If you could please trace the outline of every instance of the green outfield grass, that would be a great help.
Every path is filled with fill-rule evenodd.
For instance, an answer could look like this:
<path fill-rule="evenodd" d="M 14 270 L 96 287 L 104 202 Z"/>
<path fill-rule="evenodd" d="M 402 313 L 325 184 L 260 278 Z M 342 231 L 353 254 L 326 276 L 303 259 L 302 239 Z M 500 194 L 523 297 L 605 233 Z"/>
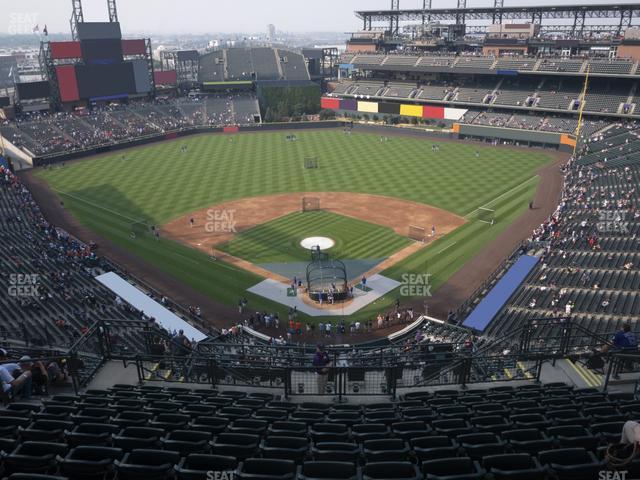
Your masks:
<path fill-rule="evenodd" d="M 325 236 L 334 240 L 335 244 L 329 251 L 332 258 L 343 259 L 379 259 L 387 257 L 411 243 L 410 239 L 398 235 L 391 229 L 356 219 L 342 216 L 331 212 L 317 211 L 292 213 L 240 233 L 233 240 L 218 248 L 232 255 L 258 263 L 283 263 L 310 260 L 310 251 L 300 246 L 300 241 L 309 236 Z"/>
<path fill-rule="evenodd" d="M 423 272 L 427 268 L 439 286 L 522 213 L 533 196 L 537 183 L 536 170 L 552 159 L 539 151 L 520 151 L 462 143 L 440 143 L 440 152 L 432 152 L 433 140 L 408 137 L 391 137 L 388 142 L 380 142 L 378 135 L 359 133 L 348 135 L 336 130 L 296 132 L 298 142 L 285 142 L 286 133 L 271 132 L 235 135 L 205 135 L 133 149 L 37 172 L 58 194 L 72 214 L 90 228 L 191 286 L 224 303 L 234 305 L 246 289 L 261 280 L 254 275 L 220 263 L 211 262 L 205 254 L 165 239 L 158 242 L 149 237 L 130 238 L 131 224 L 140 220 L 159 225 L 188 212 L 222 202 L 246 197 L 291 192 L 320 191 L 343 191 L 386 195 L 433 205 L 473 219 L 473 211 L 484 204 L 496 210 L 497 224 L 492 226 L 472 221 L 383 273 L 398 279 L 406 272 Z M 252 308 L 283 311 L 284 307 L 255 296 L 248 296 Z M 304 170 L 304 157 L 317 156 L 321 168 Z M 370 308 L 382 308 L 392 300 L 393 293 Z M 362 318 L 372 312 L 366 311 L 353 317 Z M 183 145 L 189 146 L 187 153 L 179 153 Z M 348 230 L 358 223 L 350 219 Z"/>

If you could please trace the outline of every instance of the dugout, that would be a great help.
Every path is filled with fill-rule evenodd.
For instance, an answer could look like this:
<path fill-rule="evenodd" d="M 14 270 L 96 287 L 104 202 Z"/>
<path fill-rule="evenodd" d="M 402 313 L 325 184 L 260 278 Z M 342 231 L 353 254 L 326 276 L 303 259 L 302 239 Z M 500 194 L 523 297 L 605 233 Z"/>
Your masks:
<path fill-rule="evenodd" d="M 309 298 L 314 301 L 319 301 L 328 302 L 330 296 L 333 296 L 334 302 L 347 300 L 349 292 L 347 281 L 346 265 L 341 261 L 336 259 L 331 259 L 327 253 L 322 252 L 318 249 L 311 252 L 312 260 L 307 266 L 306 272 L 307 288 Z"/>

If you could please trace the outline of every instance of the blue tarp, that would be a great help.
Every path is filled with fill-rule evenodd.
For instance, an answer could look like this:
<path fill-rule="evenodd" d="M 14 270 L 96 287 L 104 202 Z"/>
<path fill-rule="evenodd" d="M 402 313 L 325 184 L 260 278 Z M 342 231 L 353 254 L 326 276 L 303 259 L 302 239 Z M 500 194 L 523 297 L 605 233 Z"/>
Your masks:
<path fill-rule="evenodd" d="M 488 325 L 535 266 L 540 259 L 536 256 L 522 255 L 507 272 L 464 321 L 463 326 L 477 330 L 481 332 L 485 330 Z"/>
<path fill-rule="evenodd" d="M 6 168 L 9 168 L 9 165 L 7 159 L 0 155 L 0 166 L 2 166 Z"/>

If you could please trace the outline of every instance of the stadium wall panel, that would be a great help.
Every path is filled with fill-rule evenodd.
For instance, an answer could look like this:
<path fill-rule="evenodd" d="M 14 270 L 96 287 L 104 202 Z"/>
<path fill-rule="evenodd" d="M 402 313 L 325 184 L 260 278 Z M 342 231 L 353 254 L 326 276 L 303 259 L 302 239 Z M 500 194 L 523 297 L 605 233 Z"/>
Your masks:
<path fill-rule="evenodd" d="M 85 158 L 96 154 L 125 149 L 161 141 L 166 139 L 166 134 L 157 134 L 134 140 L 124 141 L 103 146 L 75 152 L 63 154 L 53 154 L 48 156 L 34 157 L 27 156 L 27 154 L 15 146 L 16 152 L 13 156 L 19 157 L 23 156 L 28 159 L 28 163 L 32 163 L 35 166 L 41 166 L 64 161 L 76 158 Z M 321 122 L 291 122 L 268 124 L 263 124 L 241 127 L 239 131 L 246 132 L 254 132 L 296 130 L 327 128 L 337 128 L 346 126 L 345 122 L 339 121 L 325 121 Z M 177 137 L 183 137 L 198 134 L 223 133 L 223 127 L 188 127 L 185 129 L 174 132 Z"/>
<path fill-rule="evenodd" d="M 331 109 L 336 110 L 340 108 L 340 99 L 336 98 L 321 97 L 321 108 L 324 109 Z"/>
<path fill-rule="evenodd" d="M 445 108 L 441 106 L 433 106 L 425 105 L 423 107 L 422 118 L 435 119 L 445 119 Z"/>
<path fill-rule="evenodd" d="M 357 109 L 357 101 L 352 99 L 344 99 L 340 100 L 340 109 L 343 110 L 356 111 Z"/>
<path fill-rule="evenodd" d="M 467 109 L 453 108 L 444 107 L 444 119 L 451 120 L 458 120 L 462 118 L 464 114 L 468 111 Z"/>
<path fill-rule="evenodd" d="M 133 40 L 122 40 L 121 45 L 122 43 L 122 51 L 124 55 L 146 55 L 146 44 L 145 40 L 139 39 L 135 39 Z"/>
<path fill-rule="evenodd" d="M 122 36 L 119 22 L 82 22 L 77 24 L 77 29 L 78 37 L 79 41 L 88 40 L 121 39 Z"/>
<path fill-rule="evenodd" d="M 419 105 L 413 105 L 401 104 L 400 109 L 400 113 L 402 116 L 419 117 L 423 117 L 423 106 Z"/>
<path fill-rule="evenodd" d="M 177 73 L 175 70 L 159 71 L 155 70 L 154 73 L 154 80 L 156 85 L 177 85 Z"/>
<path fill-rule="evenodd" d="M 382 114 L 400 115 L 400 104 L 396 103 L 380 102 L 378 105 L 378 112 Z"/>
<path fill-rule="evenodd" d="M 70 41 L 65 41 L 63 42 L 50 42 L 50 48 L 52 57 L 54 60 L 59 59 L 63 59 L 82 58 L 82 52 L 80 42 Z"/>
<path fill-rule="evenodd" d="M 561 138 L 562 134 L 553 132 L 545 132 L 507 128 L 474 125 L 460 124 L 459 134 L 465 136 L 472 136 L 490 139 L 506 140 L 520 142 L 529 144 L 530 143 L 544 144 L 558 146 L 561 144 Z"/>
<path fill-rule="evenodd" d="M 357 108 L 358 112 L 374 113 L 378 113 L 378 103 L 376 102 L 369 102 L 359 101 L 357 105 Z"/>
<path fill-rule="evenodd" d="M 79 95 L 79 91 L 75 68 L 75 65 L 66 65 L 62 66 L 56 66 L 56 72 L 59 88 L 60 98 L 62 102 L 76 101 L 80 99 Z"/>
<path fill-rule="evenodd" d="M 48 81 L 39 81 L 37 82 L 33 82 L 17 83 L 16 85 L 18 96 L 20 100 L 31 100 L 43 98 L 49 98 L 51 95 L 51 90 L 50 85 Z"/>
<path fill-rule="evenodd" d="M 147 93 L 151 91 L 151 84 L 150 80 L 147 60 L 143 59 L 136 59 L 129 62 L 132 64 L 134 76 L 135 88 L 135 93 Z"/>
<path fill-rule="evenodd" d="M 197 50 L 186 50 L 182 51 L 178 51 L 177 55 L 178 57 L 178 62 L 192 61 L 195 62 L 199 61 L 199 54 Z"/>
<path fill-rule="evenodd" d="M 118 39 L 103 39 L 99 40 L 85 40 L 81 42 L 82 56 L 87 64 L 108 64 L 121 63 L 123 59 L 122 42 Z"/>
<path fill-rule="evenodd" d="M 80 95 L 82 99 L 99 98 L 121 96 L 136 92 L 135 80 L 131 63 L 126 63 L 114 64 L 80 65 L 76 66 L 76 74 Z"/>

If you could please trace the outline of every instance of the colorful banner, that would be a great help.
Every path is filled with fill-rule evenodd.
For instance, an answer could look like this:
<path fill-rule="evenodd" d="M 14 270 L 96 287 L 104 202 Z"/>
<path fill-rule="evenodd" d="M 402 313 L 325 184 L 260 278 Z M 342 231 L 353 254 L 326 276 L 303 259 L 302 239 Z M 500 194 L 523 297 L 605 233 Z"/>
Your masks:
<path fill-rule="evenodd" d="M 402 116 L 419 117 L 423 117 L 423 106 L 419 105 L 410 105 L 402 104 L 400 107 L 400 113 Z"/>
<path fill-rule="evenodd" d="M 378 106 L 377 102 L 371 102 L 359 101 L 358 104 L 358 108 L 357 108 L 359 112 L 372 113 L 378 113 Z"/>

